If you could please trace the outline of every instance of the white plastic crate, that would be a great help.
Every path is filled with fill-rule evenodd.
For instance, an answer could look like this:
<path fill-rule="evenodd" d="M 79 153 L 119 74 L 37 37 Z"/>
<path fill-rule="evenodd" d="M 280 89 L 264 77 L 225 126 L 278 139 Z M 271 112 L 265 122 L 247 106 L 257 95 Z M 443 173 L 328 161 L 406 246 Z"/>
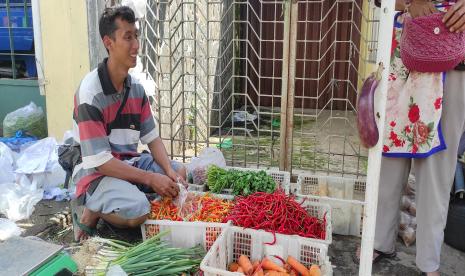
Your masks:
<path fill-rule="evenodd" d="M 298 198 L 306 198 L 311 201 L 315 202 L 324 203 L 330 205 L 332 210 L 332 229 L 334 234 L 361 236 L 362 231 L 364 207 L 364 198 L 366 187 L 366 181 L 362 179 L 344 178 L 340 177 L 305 174 L 299 174 L 295 192 Z"/>
<path fill-rule="evenodd" d="M 163 220 L 148 220 L 141 225 L 142 237 L 144 241 L 148 238 L 168 229 L 170 232 L 161 239 L 168 242 L 171 246 L 181 248 L 187 248 L 201 245 L 207 252 L 220 234 L 230 223 L 191 222 L 187 222 Z"/>
<path fill-rule="evenodd" d="M 326 219 L 326 224 L 325 231 L 326 235 L 324 240 L 314 239 L 302 237 L 301 238 L 321 243 L 327 246 L 332 243 L 332 232 L 333 234 L 332 227 L 332 209 L 330 205 L 323 203 L 313 201 L 309 200 L 303 201 L 302 207 L 306 209 L 308 214 L 321 220 Z"/>
<path fill-rule="evenodd" d="M 328 276 L 332 275 L 332 268 L 327 253 L 327 246 L 323 244 L 311 241 L 295 236 L 276 234 L 276 242 L 273 246 L 265 244 L 273 241 L 273 234 L 262 230 L 255 230 L 231 226 L 224 230 L 210 249 L 201 263 L 201 269 L 206 276 L 220 275 L 231 276 L 244 275 L 241 273 L 227 271 L 227 266 L 232 262 L 236 261 L 240 255 L 246 255 L 252 260 L 261 260 L 263 257 L 277 255 L 285 259 L 290 255 L 298 260 L 307 267 L 314 263 L 319 265 L 323 275 Z"/>
<path fill-rule="evenodd" d="M 196 222 L 161 220 L 146 220 L 141 226 L 142 238 L 144 240 L 157 234 L 161 231 L 170 230 L 170 233 L 162 238 L 163 239 L 169 241 L 172 246 L 185 248 L 195 246 L 200 244 L 207 250 L 209 249 L 223 228 L 231 223 Z M 223 195 L 211 194 L 212 196 L 223 199 L 232 200 L 235 198 L 229 195 Z M 197 195 L 203 195 L 208 193 L 202 192 L 191 192 Z"/>

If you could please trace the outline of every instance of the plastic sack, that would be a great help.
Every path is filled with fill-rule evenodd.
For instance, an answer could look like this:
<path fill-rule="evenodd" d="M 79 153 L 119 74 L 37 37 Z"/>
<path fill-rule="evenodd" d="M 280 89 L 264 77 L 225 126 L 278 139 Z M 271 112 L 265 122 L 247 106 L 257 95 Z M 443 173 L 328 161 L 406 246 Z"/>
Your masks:
<path fill-rule="evenodd" d="M 205 184 L 207 177 L 207 168 L 211 165 L 215 165 L 222 168 L 226 167 L 226 161 L 223 154 L 220 150 L 215 148 L 211 147 L 204 149 L 198 157 L 193 157 L 191 163 L 186 166 L 188 173 L 188 178 L 192 183 L 197 185 L 201 185 Z"/>
<path fill-rule="evenodd" d="M 146 13 L 146 0 L 123 0 L 121 4 L 125 6 L 129 6 L 134 12 L 135 13 L 135 17 L 139 19 L 145 17 Z"/>
<path fill-rule="evenodd" d="M 0 177 L 0 183 L 14 182 L 15 178 L 14 170 L 15 158 L 13 152 L 4 144 L 0 142 L 0 166 L 1 170 Z"/>
<path fill-rule="evenodd" d="M 42 199 L 43 195 L 43 190 L 39 189 L 29 181 L 29 179 L 24 175 L 22 175 L 18 183 L 6 183 L 1 186 L 2 191 L 0 194 L 0 213 L 5 214 L 7 218 L 13 221 L 16 221 L 29 218 L 34 210 L 34 206 Z"/>
<path fill-rule="evenodd" d="M 55 138 L 49 137 L 38 141 L 24 150 L 23 150 L 17 160 L 17 166 L 16 173 L 21 173 L 28 174 L 35 173 L 50 172 L 54 163 L 58 162 L 57 149 L 57 144 Z"/>
<path fill-rule="evenodd" d="M 66 173 L 63 169 L 58 163 L 57 161 L 50 161 L 50 167 L 49 171 L 41 172 L 43 173 L 38 173 L 30 174 L 31 182 L 34 182 L 37 188 L 42 188 L 40 189 L 48 190 L 58 187 L 63 188 L 65 183 L 66 177 Z"/>
<path fill-rule="evenodd" d="M 399 234 L 399 236 L 407 247 L 415 243 L 416 239 L 416 234 L 415 230 L 411 227 L 408 227 L 404 230 L 400 230 L 398 236 Z"/>
<path fill-rule="evenodd" d="M 39 138 L 43 138 L 47 136 L 47 132 L 46 117 L 44 112 L 41 107 L 38 107 L 35 103 L 31 102 L 29 105 L 25 106 L 7 114 L 4 119 L 3 124 L 3 133 L 5 137 L 15 137 L 16 131 L 22 131 L 29 135 L 32 135 Z"/>
<path fill-rule="evenodd" d="M 1 142 L 0 143 L 0 156 L 4 157 L 4 160 L 8 161 L 6 162 L 12 165 L 16 162 L 16 155 L 8 146 Z"/>
<path fill-rule="evenodd" d="M 19 227 L 12 221 L 4 218 L 0 218 L 0 241 L 3 241 L 8 239 L 11 237 L 16 236 L 20 236 L 23 230 L 23 229 Z"/>

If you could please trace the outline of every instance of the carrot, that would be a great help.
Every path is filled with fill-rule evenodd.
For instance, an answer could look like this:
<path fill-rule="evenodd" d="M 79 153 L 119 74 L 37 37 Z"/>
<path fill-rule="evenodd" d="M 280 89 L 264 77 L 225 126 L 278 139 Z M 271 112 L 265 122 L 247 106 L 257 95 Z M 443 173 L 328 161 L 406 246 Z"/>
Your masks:
<path fill-rule="evenodd" d="M 253 270 L 255 272 L 260 264 L 260 261 L 256 260 L 252 262 Z"/>
<path fill-rule="evenodd" d="M 287 263 L 299 273 L 303 276 L 310 276 L 310 273 L 308 269 L 302 264 L 294 258 L 292 256 L 288 256 L 287 261 Z"/>
<path fill-rule="evenodd" d="M 262 266 L 264 269 L 277 271 L 280 272 L 286 272 L 286 270 L 282 267 L 276 264 L 270 260 L 266 258 L 265 257 L 262 261 Z"/>
<path fill-rule="evenodd" d="M 309 272 L 311 273 L 308 275 L 313 276 L 319 276 L 321 275 L 321 271 L 318 265 L 315 264 L 311 265 Z"/>
<path fill-rule="evenodd" d="M 260 268 L 254 272 L 252 276 L 264 276 L 264 273 L 262 268 Z"/>
<path fill-rule="evenodd" d="M 241 255 L 238 260 L 238 263 L 240 267 L 242 267 L 243 270 L 245 274 L 249 275 L 252 274 L 253 270 L 253 268 L 252 264 L 247 256 L 243 255 Z"/>
<path fill-rule="evenodd" d="M 270 270 L 263 276 L 288 276 L 290 275 L 286 272 L 282 272 L 271 270 Z"/>
<path fill-rule="evenodd" d="M 239 267 L 238 263 L 234 262 L 233 262 L 229 265 L 228 270 L 231 272 L 235 272 L 237 271 Z"/>

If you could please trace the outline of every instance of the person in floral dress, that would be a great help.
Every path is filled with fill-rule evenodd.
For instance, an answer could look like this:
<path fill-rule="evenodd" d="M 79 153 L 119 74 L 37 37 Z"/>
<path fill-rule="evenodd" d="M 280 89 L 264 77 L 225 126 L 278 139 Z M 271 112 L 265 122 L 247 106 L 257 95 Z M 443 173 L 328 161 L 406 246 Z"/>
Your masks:
<path fill-rule="evenodd" d="M 381 167 L 373 262 L 378 261 L 383 258 L 395 258 L 395 245 L 399 223 L 401 194 L 412 168 L 416 178 L 417 234 L 417 244 L 416 265 L 425 275 L 439 275 L 440 258 L 451 190 L 456 166 L 457 152 L 460 138 L 465 129 L 465 71 L 453 70 L 441 73 L 424 73 L 408 71 L 402 63 L 399 51 L 403 17 L 410 16 L 414 18 L 438 12 L 444 12 L 444 22 L 451 32 L 463 32 L 465 28 L 465 0 L 448 1 L 415 0 L 409 1 L 397 0 L 396 8 L 407 5 L 409 12 L 396 14 L 393 36 L 386 113 L 385 135 L 383 139 L 383 154 Z"/>

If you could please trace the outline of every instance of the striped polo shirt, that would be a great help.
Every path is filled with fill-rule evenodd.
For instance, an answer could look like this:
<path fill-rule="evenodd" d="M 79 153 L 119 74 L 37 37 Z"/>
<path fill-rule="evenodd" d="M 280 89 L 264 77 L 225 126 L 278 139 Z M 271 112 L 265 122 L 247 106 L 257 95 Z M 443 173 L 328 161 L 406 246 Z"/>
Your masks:
<path fill-rule="evenodd" d="M 81 145 L 82 163 L 76 166 L 73 172 L 73 181 L 76 185 L 76 196 L 84 195 L 91 184 L 97 182 L 104 176 L 95 169 L 114 158 L 126 161 L 131 164 L 136 161 L 138 156 L 137 149 L 139 141 L 144 144 L 148 144 L 158 137 L 158 132 L 144 88 L 137 80 L 129 75 L 125 80 L 123 92 L 118 93 L 112 84 L 106 64 L 107 58 L 96 69 L 86 75 L 80 84 L 74 98 L 73 127 L 73 139 Z M 124 93 L 129 93 L 126 103 L 119 116 L 115 118 L 118 110 L 124 97 Z"/>

